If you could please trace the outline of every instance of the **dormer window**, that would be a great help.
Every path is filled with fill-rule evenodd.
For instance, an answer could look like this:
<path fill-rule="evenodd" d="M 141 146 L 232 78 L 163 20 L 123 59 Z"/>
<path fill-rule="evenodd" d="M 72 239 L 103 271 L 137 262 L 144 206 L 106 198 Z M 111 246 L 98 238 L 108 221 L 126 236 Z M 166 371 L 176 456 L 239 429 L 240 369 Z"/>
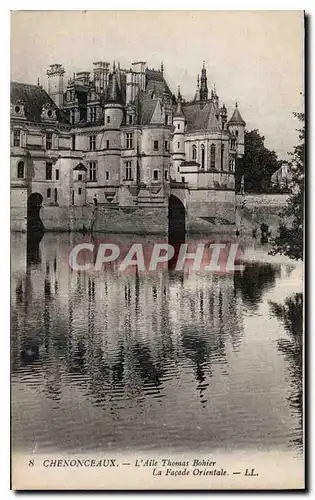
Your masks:
<path fill-rule="evenodd" d="M 11 103 L 11 115 L 25 119 L 25 115 L 24 102 L 19 100 L 18 99 L 15 103 Z"/>
<path fill-rule="evenodd" d="M 133 122 L 133 116 L 129 114 L 128 117 L 129 124 L 132 124 Z"/>
<path fill-rule="evenodd" d="M 53 106 L 53 105 L 49 103 L 42 105 L 42 110 L 41 117 L 43 120 L 52 121 L 53 121 L 57 120 L 56 111 Z"/>

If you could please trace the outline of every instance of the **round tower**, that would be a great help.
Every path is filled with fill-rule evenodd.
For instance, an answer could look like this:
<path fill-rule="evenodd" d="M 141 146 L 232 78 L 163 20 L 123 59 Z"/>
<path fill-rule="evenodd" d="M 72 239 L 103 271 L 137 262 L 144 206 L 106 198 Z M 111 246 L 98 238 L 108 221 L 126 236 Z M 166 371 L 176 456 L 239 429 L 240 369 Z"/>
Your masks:
<path fill-rule="evenodd" d="M 171 176 L 174 179 L 179 182 L 183 181 L 180 171 L 180 167 L 181 163 L 185 160 L 185 117 L 182 108 L 180 90 L 178 86 L 177 106 L 176 110 L 173 116 L 173 124 L 174 128 L 172 153 L 173 158 Z"/>
<path fill-rule="evenodd" d="M 104 121 L 105 129 L 101 148 L 105 150 L 104 163 L 104 169 L 99 169 L 99 179 L 100 184 L 119 184 L 120 172 L 121 138 L 121 131 L 120 129 L 123 118 L 124 108 L 121 93 L 118 85 L 115 67 L 115 63 L 113 67 L 113 72 L 110 79 L 107 91 L 104 107 Z"/>
<path fill-rule="evenodd" d="M 234 111 L 232 116 L 228 123 L 228 128 L 229 132 L 235 136 L 237 148 L 237 156 L 244 156 L 244 136 L 245 128 L 246 124 L 244 120 L 243 120 L 239 111 L 237 102 L 236 102 Z"/>

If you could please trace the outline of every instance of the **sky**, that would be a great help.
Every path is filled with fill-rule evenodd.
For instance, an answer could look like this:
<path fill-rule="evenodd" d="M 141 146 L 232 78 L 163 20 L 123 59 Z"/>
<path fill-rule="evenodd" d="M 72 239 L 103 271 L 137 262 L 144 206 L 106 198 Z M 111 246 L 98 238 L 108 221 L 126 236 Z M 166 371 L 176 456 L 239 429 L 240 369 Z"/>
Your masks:
<path fill-rule="evenodd" d="M 92 71 L 94 61 L 120 62 L 121 67 L 128 69 L 133 61 L 146 61 L 149 68 L 159 69 L 162 60 L 164 65 L 164 75 L 172 91 L 176 94 L 178 84 L 185 100 L 193 99 L 196 88 L 196 80 L 204 60 L 207 70 L 209 90 L 215 85 L 221 104 L 225 103 L 231 116 L 236 100 L 247 130 L 257 129 L 265 138 L 265 146 L 277 152 L 279 159 L 285 159 L 299 139 L 296 130 L 299 124 L 291 113 L 303 110 L 304 68 L 304 31 L 302 11 L 17 11 L 11 13 L 11 80 L 36 84 L 38 77 L 43 87 L 47 88 L 46 70 L 50 64 L 61 63 L 66 70 L 65 81 L 75 72 L 81 70 Z"/>

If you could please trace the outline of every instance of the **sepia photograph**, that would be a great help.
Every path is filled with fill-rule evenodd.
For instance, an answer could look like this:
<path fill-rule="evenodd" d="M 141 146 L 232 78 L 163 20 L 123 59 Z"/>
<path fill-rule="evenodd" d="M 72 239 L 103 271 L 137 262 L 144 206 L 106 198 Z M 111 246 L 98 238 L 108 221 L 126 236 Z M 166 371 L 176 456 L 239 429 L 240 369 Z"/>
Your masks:
<path fill-rule="evenodd" d="M 305 29 L 305 13 L 298 10 L 197 11 L 17 10 L 11 12 L 10 126 L 11 370 L 11 486 L 12 490 L 305 490 L 304 435 L 304 325 Z"/>

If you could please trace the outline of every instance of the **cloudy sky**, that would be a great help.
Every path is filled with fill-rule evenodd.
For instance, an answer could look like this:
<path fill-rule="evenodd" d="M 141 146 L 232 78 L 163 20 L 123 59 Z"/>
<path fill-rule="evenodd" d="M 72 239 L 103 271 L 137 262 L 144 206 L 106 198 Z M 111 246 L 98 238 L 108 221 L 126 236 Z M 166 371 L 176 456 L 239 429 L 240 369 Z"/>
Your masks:
<path fill-rule="evenodd" d="M 47 85 L 46 71 L 49 64 L 63 63 L 67 78 L 72 76 L 73 72 L 81 70 L 92 70 L 94 60 L 120 61 L 121 67 L 129 68 L 132 61 L 145 60 L 150 68 L 159 69 L 163 60 L 165 76 L 172 91 L 176 92 L 178 84 L 185 99 L 192 99 L 196 88 L 196 79 L 204 59 L 207 70 L 209 89 L 215 85 L 221 102 L 226 104 L 230 115 L 233 109 L 236 100 L 248 129 L 257 128 L 266 139 L 266 146 L 276 151 L 281 159 L 297 142 L 296 123 L 291 111 L 302 110 L 303 102 L 300 93 L 303 89 L 303 46 L 304 42 L 303 15 L 301 11 L 82 11 L 22 11 L 11 13 L 11 80 L 36 84 L 38 76 L 45 89 Z"/>

